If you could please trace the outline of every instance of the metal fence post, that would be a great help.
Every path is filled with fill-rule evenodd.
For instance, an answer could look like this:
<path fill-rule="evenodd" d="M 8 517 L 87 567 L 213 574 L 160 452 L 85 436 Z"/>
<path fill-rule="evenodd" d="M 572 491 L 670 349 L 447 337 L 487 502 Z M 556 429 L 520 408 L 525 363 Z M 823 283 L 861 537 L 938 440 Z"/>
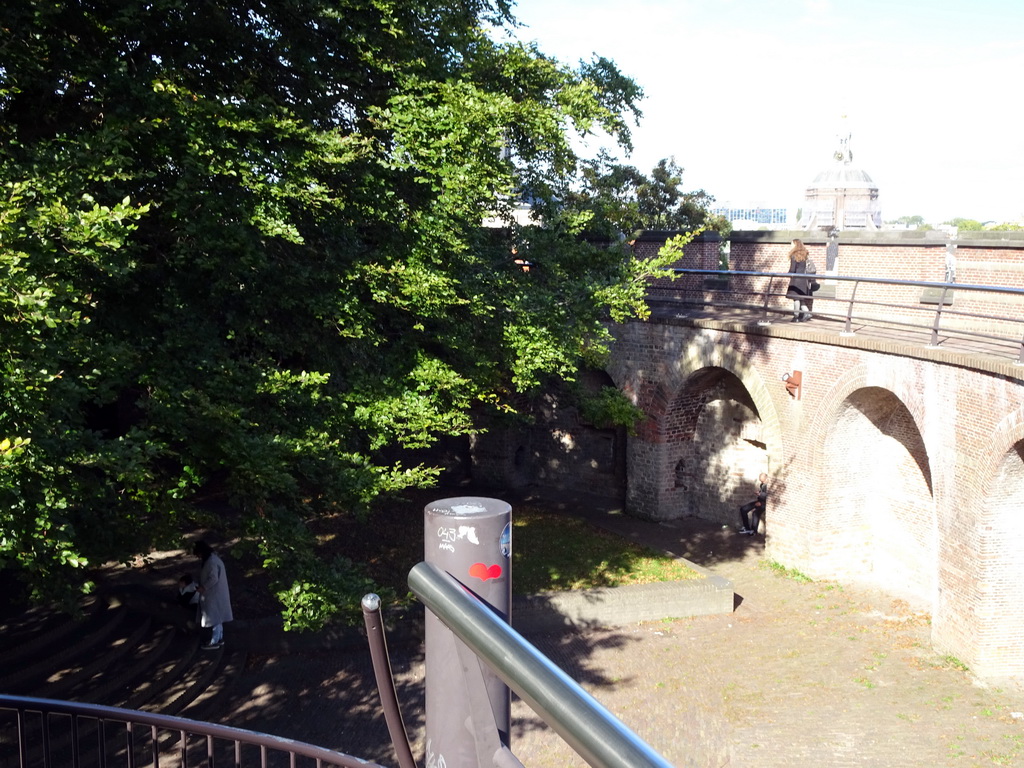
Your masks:
<path fill-rule="evenodd" d="M 464 644 L 428 610 L 425 623 L 425 687 L 426 763 L 455 768 L 477 768 L 486 764 L 481 758 L 491 759 L 499 743 L 508 746 L 511 723 L 511 695 L 508 686 L 466 649 Z M 511 586 L 511 505 L 497 499 L 474 497 L 456 497 L 433 502 L 424 508 L 424 560 L 450 574 L 506 622 L 510 620 Z"/>

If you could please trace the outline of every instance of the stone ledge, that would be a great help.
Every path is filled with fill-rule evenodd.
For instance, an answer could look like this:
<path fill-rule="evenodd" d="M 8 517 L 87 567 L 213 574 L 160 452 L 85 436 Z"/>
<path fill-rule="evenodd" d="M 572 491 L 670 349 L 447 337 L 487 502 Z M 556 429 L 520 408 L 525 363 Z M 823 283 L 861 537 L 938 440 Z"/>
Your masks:
<path fill-rule="evenodd" d="M 734 609 L 734 592 L 732 582 L 686 560 L 686 565 L 702 574 L 702 578 L 682 581 L 536 594 L 527 596 L 513 596 L 512 625 L 520 633 L 540 633 L 624 625 L 647 621 L 712 614 L 731 613 Z"/>
<path fill-rule="evenodd" d="M 512 627 L 521 634 L 572 631 L 597 627 L 612 627 L 671 618 L 730 613 L 735 609 L 733 582 L 689 561 L 682 560 L 687 566 L 701 574 L 702 578 L 670 582 L 512 596 Z M 284 632 L 279 615 L 256 620 L 237 620 L 225 625 L 225 636 L 234 646 L 251 652 L 282 653 L 318 650 L 349 650 L 366 645 L 365 632 L 362 626 L 335 626 L 308 633 Z M 418 603 L 407 612 L 386 616 L 388 643 L 396 645 L 422 642 L 424 607 Z"/>

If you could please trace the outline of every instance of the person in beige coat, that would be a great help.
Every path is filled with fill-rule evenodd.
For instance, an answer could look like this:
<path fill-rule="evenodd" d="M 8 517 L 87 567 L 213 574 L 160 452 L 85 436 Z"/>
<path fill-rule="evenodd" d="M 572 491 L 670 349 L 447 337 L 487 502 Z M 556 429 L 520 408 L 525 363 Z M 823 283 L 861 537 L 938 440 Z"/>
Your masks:
<path fill-rule="evenodd" d="M 202 565 L 197 590 L 200 595 L 199 609 L 200 613 L 200 623 L 202 627 L 211 629 L 210 640 L 201 647 L 208 650 L 223 647 L 223 624 L 233 619 L 229 588 L 224 563 L 207 542 L 200 540 L 194 546 L 193 553 L 202 560 Z"/>

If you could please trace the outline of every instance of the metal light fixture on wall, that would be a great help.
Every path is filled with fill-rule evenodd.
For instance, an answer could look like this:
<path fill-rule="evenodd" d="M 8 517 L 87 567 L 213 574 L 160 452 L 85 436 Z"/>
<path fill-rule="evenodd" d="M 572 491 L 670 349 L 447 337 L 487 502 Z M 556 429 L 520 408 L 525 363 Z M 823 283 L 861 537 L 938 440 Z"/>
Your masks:
<path fill-rule="evenodd" d="M 791 373 L 787 373 L 783 374 L 782 379 L 785 385 L 788 394 L 798 400 L 800 400 L 801 395 L 802 375 L 801 371 L 796 370 Z"/>

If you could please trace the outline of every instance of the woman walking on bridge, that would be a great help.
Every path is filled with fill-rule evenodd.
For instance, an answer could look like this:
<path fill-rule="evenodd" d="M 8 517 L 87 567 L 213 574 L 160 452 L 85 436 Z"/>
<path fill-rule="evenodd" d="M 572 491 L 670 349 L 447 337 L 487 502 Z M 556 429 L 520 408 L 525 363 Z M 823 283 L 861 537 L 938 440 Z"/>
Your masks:
<path fill-rule="evenodd" d="M 801 277 L 791 277 L 787 291 L 786 296 L 793 300 L 793 309 L 794 315 L 791 322 L 805 322 L 811 320 L 812 297 L 812 277 Z M 807 273 L 807 269 L 809 252 L 800 239 L 794 239 L 790 250 L 788 254 L 790 259 L 789 272 L 803 275 Z"/>

